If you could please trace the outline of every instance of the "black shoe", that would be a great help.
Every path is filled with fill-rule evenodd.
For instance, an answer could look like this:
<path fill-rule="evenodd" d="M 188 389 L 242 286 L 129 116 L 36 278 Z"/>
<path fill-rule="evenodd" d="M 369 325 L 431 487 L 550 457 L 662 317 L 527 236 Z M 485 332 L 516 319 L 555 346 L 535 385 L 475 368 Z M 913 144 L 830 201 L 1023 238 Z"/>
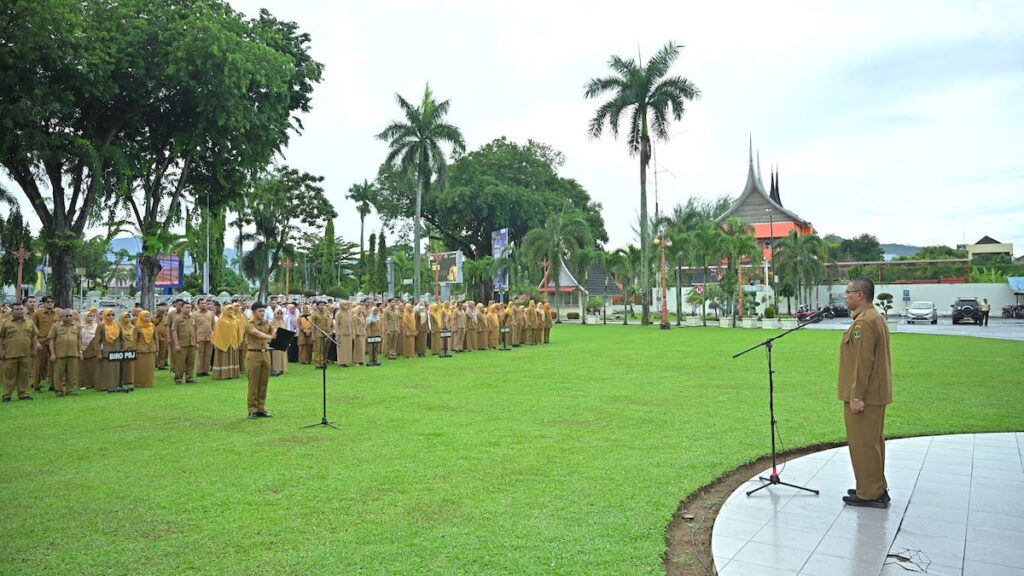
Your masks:
<path fill-rule="evenodd" d="M 183 384 L 181 383 L 183 382 L 179 380 L 175 380 L 174 383 L 174 384 L 179 385 Z"/>
<path fill-rule="evenodd" d="M 258 413 L 254 412 L 248 414 L 248 419 L 252 419 L 254 420 L 258 418 Z"/>
<path fill-rule="evenodd" d="M 188 379 L 184 382 L 187 383 L 195 383 L 195 380 L 193 379 Z"/>
<path fill-rule="evenodd" d="M 19 397 L 19 401 L 22 400 L 33 400 L 33 397 L 31 396 L 22 396 L 24 397 Z"/>
<path fill-rule="evenodd" d="M 273 415 L 268 412 L 265 411 L 261 412 L 257 412 L 256 415 L 258 417 L 267 418 L 271 418 L 272 416 Z"/>
<path fill-rule="evenodd" d="M 844 503 L 851 506 L 876 508 L 881 509 L 887 509 L 889 506 L 889 502 L 882 497 L 874 500 L 867 500 L 861 499 L 856 496 L 844 496 L 843 499 Z"/>
<path fill-rule="evenodd" d="M 7 403 L 11 402 L 13 400 L 9 397 L 4 397 L 3 399 L 2 397 L 2 402 Z"/>
<path fill-rule="evenodd" d="M 887 490 L 879 497 L 879 500 L 882 500 L 886 502 L 891 502 L 891 498 Z M 847 494 L 854 497 L 856 496 L 856 489 L 848 489 Z"/>

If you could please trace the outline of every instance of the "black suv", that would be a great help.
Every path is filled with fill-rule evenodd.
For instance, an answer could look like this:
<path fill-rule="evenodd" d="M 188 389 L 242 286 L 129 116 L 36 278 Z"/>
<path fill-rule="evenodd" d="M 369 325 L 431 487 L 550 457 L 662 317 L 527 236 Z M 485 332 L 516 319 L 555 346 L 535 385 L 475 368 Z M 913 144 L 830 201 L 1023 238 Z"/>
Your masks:
<path fill-rule="evenodd" d="M 979 325 L 982 325 L 982 313 L 979 302 L 977 298 L 958 298 L 952 306 L 952 323 L 957 324 L 965 320 L 972 321 Z"/>

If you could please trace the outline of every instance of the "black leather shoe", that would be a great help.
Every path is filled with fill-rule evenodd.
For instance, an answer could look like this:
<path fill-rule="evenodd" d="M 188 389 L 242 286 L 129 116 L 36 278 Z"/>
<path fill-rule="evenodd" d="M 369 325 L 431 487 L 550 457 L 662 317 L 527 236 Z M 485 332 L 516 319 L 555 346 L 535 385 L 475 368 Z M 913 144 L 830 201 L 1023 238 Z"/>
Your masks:
<path fill-rule="evenodd" d="M 22 396 L 24 397 L 19 397 L 19 401 L 22 400 L 33 400 L 33 397 L 31 396 Z"/>
<path fill-rule="evenodd" d="M 2 402 L 7 403 L 11 402 L 13 400 L 9 397 L 4 397 L 3 399 L 2 397 Z"/>
<path fill-rule="evenodd" d="M 272 416 L 273 415 L 268 412 L 264 411 L 262 412 L 258 412 L 256 413 L 257 417 L 267 418 L 271 418 Z"/>
<path fill-rule="evenodd" d="M 879 499 L 871 500 L 865 500 L 861 499 L 856 496 L 844 496 L 843 499 L 844 503 L 851 506 L 885 509 L 889 507 L 889 502 L 880 497 Z"/>
<path fill-rule="evenodd" d="M 253 412 L 248 414 L 248 419 L 252 419 L 254 420 L 258 418 L 258 413 Z"/>
<path fill-rule="evenodd" d="M 879 497 L 879 500 L 883 500 L 886 502 L 891 502 L 891 498 L 887 490 Z M 854 497 L 856 496 L 856 489 L 848 489 L 847 494 Z"/>

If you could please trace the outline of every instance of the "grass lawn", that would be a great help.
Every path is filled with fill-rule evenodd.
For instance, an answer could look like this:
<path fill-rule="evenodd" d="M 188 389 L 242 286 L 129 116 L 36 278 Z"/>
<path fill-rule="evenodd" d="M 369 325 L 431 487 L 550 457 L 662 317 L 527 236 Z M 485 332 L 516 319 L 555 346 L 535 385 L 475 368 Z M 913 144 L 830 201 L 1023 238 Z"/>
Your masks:
<path fill-rule="evenodd" d="M 245 380 L 173 386 L 168 373 L 159 371 L 156 388 L 114 395 L 83 390 L 77 397 L 0 404 L 0 518 L 0 573 L 11 574 L 661 574 L 666 527 L 680 500 L 727 471 L 768 452 L 767 385 L 763 352 L 732 360 L 729 355 L 769 335 L 770 331 L 695 327 L 662 332 L 655 327 L 555 325 L 551 345 L 457 355 L 453 358 L 386 361 L 382 368 L 329 369 L 329 415 L 342 429 L 299 429 L 320 419 L 320 374 L 307 366 L 294 366 L 286 376 L 271 379 L 268 406 L 274 419 L 245 420 Z M 889 437 L 1024 429 L 1024 343 L 956 337 L 893 334 L 895 402 L 887 414 Z M 839 331 L 804 331 L 776 343 L 777 415 L 786 449 L 845 438 L 835 386 Z"/>

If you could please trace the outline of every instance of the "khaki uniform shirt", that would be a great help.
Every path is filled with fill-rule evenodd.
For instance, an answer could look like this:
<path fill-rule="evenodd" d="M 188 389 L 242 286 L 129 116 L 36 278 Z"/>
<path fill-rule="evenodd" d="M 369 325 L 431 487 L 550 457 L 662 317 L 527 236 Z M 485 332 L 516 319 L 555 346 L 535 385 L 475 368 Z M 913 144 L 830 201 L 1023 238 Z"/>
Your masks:
<path fill-rule="evenodd" d="M 336 314 L 334 319 L 335 323 L 335 332 L 339 337 L 348 336 L 353 336 L 354 333 L 353 328 L 352 311 L 340 310 Z"/>
<path fill-rule="evenodd" d="M 60 358 L 71 357 L 78 357 L 80 348 L 80 329 L 76 324 L 66 325 L 60 323 L 53 325 L 48 334 L 48 340 L 52 341 L 55 349 L 56 357 Z"/>
<path fill-rule="evenodd" d="M 247 351 L 267 351 L 269 342 L 259 338 L 250 334 L 248 330 L 250 326 L 265 334 L 272 335 L 275 330 L 270 323 L 261 318 L 254 318 L 249 321 L 245 331 L 245 344 Z"/>
<path fill-rule="evenodd" d="M 401 324 L 401 314 L 396 310 L 389 308 L 385 313 L 385 321 L 387 325 L 387 329 L 388 333 L 396 334 L 400 332 Z"/>
<path fill-rule="evenodd" d="M 59 318 L 56 312 L 52 309 L 48 310 L 44 308 L 38 310 L 32 315 L 32 319 L 36 326 L 40 340 L 45 341 L 49 336 L 52 327 L 59 322 Z"/>
<path fill-rule="evenodd" d="M 326 333 L 331 333 L 332 322 L 330 316 L 326 313 L 315 313 L 310 316 L 310 319 L 314 326 L 318 327 Z M 325 338 L 324 334 L 315 328 L 314 327 L 312 335 L 314 339 L 323 339 Z"/>
<path fill-rule="evenodd" d="M 205 312 L 196 313 L 192 315 L 195 319 L 195 337 L 197 341 L 202 342 L 210 341 L 212 336 L 214 317 L 214 313 L 209 310 Z"/>
<path fill-rule="evenodd" d="M 2 340 L 4 347 L 4 358 L 18 358 L 32 356 L 33 337 L 38 333 L 35 324 L 26 317 L 19 321 L 12 318 L 6 321 L 0 328 L 0 340 Z"/>
<path fill-rule="evenodd" d="M 892 402 L 892 379 L 890 349 L 890 335 L 884 319 L 874 307 L 866 305 L 853 312 L 853 321 L 851 327 L 843 335 L 840 350 L 838 381 L 838 399 L 845 402 L 855 399 L 863 400 L 866 405 L 885 405 Z"/>
<path fill-rule="evenodd" d="M 177 334 L 178 345 L 182 347 L 195 346 L 197 340 L 196 335 L 197 330 L 196 325 L 196 319 L 191 315 L 187 317 L 183 315 L 176 315 L 171 326 L 171 331 Z"/>

